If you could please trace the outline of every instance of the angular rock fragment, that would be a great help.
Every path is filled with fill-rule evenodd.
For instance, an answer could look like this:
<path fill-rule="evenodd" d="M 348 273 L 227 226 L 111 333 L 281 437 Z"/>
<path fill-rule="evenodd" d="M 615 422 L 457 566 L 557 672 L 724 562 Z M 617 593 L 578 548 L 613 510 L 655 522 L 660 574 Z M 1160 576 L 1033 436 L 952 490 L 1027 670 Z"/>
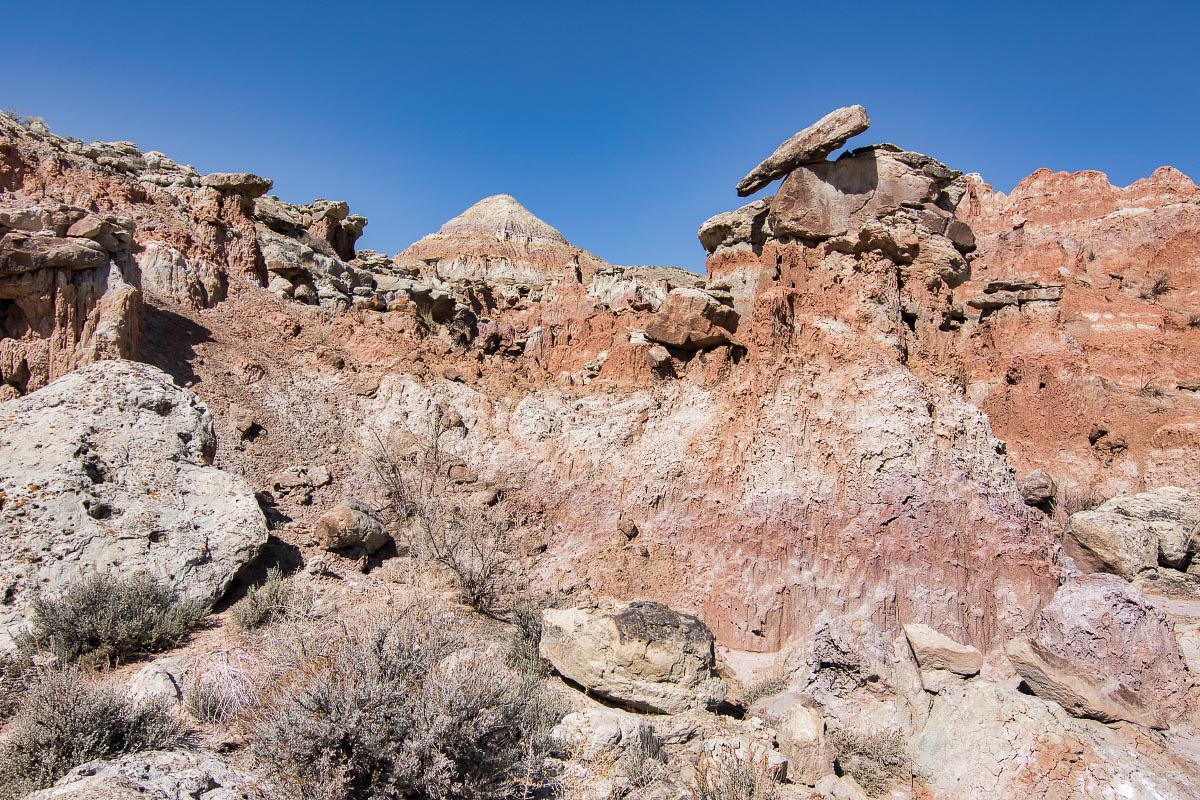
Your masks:
<path fill-rule="evenodd" d="M 864 107 L 859 105 L 840 108 L 831 112 L 812 125 L 796 133 L 777 148 L 775 152 L 756 167 L 736 185 L 739 196 L 748 196 L 761 189 L 772 181 L 789 173 L 803 165 L 821 161 L 842 146 L 851 138 L 866 131 L 871 123 Z"/>
<path fill-rule="evenodd" d="M 904 631 L 920 667 L 924 670 L 946 670 L 965 677 L 977 674 L 983 666 L 983 657 L 979 650 L 973 646 L 960 644 L 929 626 L 921 624 L 909 624 L 904 626 Z"/>
<path fill-rule="evenodd" d="M 708 292 L 690 287 L 674 288 L 646 328 L 645 336 L 648 340 L 685 350 L 697 350 L 732 343 L 739 316 L 732 308 L 721 303 Z"/>
<path fill-rule="evenodd" d="M 1185 570 L 1200 546 L 1200 495 L 1175 487 L 1160 487 L 1140 494 L 1113 498 L 1093 510 L 1077 512 L 1071 516 L 1066 550 L 1084 571 L 1105 571 L 1132 580 L 1140 571 L 1161 565 Z"/>
<path fill-rule="evenodd" d="M 391 541 L 386 529 L 371 507 L 353 498 L 348 498 L 320 517 L 314 528 L 314 532 L 321 546 L 327 550 L 337 550 L 351 548 L 357 548 L 368 554 L 373 554 Z"/>

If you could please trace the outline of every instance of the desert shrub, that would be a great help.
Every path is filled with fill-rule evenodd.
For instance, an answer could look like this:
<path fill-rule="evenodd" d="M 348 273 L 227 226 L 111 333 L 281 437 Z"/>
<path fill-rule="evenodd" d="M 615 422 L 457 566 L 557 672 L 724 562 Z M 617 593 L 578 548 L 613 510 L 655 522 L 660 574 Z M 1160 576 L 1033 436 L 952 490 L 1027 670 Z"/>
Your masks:
<path fill-rule="evenodd" d="M 852 777 L 869 797 L 879 796 L 885 793 L 896 783 L 910 774 L 907 750 L 903 736 L 897 732 L 880 732 L 864 734 L 841 729 L 832 733 L 831 742 L 837 755 L 838 763 L 844 773 Z"/>
<path fill-rule="evenodd" d="M 247 716 L 253 751 L 283 782 L 302 795 L 332 800 L 405 800 L 412 798 L 476 799 L 526 796 L 545 779 L 542 765 L 549 748 L 548 733 L 563 715 L 540 681 L 516 672 L 499 658 L 467 650 L 461 619 L 413 609 L 377 622 L 343 626 L 321 633 L 306 630 L 277 643 L 260 685 L 258 705 Z"/>
<path fill-rule="evenodd" d="M 56 597 L 35 596 L 30 607 L 31 630 L 22 643 L 25 648 L 48 651 L 64 662 L 82 661 L 95 665 L 114 665 L 135 656 L 162 651 L 179 645 L 208 613 L 201 603 L 179 599 L 173 590 L 147 573 L 140 573 L 128 578 L 119 578 L 104 574 L 92 574 L 69 586 Z"/>
<path fill-rule="evenodd" d="M 226 724 L 232 722 L 254 705 L 256 698 L 254 672 L 258 664 L 257 659 L 242 651 L 227 651 L 209 655 L 192 667 L 184 698 L 188 709 L 197 719 L 213 724 Z"/>
<path fill-rule="evenodd" d="M 510 613 L 510 620 L 512 627 L 508 634 L 506 655 L 510 665 L 524 674 L 542 677 L 549 673 L 548 667 L 540 654 L 540 645 L 542 634 L 542 611 L 549 606 L 546 601 L 540 601 L 526 598 L 514 603 Z"/>
<path fill-rule="evenodd" d="M 1142 299 L 1151 300 L 1155 300 L 1170 292 L 1173 288 L 1171 284 L 1171 276 L 1169 272 L 1163 272 L 1150 284 L 1142 289 L 1140 295 Z"/>
<path fill-rule="evenodd" d="M 741 704 L 747 709 L 760 699 L 776 695 L 788 689 L 788 676 L 782 673 L 772 675 L 768 675 L 748 685 L 741 695 Z"/>
<path fill-rule="evenodd" d="M 661 743 L 650 729 L 641 728 L 636 738 L 625 747 L 620 758 L 621 765 L 632 788 L 636 790 L 645 788 L 666 777 L 665 756 Z"/>
<path fill-rule="evenodd" d="M 134 704 L 119 690 L 89 683 L 78 670 L 69 669 L 45 673 L 38 684 L 30 689 L 0 746 L 0 799 L 16 798 L 51 785 L 74 767 L 92 760 L 112 758 L 140 751 L 172 748 L 186 743 L 188 730 L 171 711 L 160 703 Z"/>
<path fill-rule="evenodd" d="M 1105 497 L 1094 489 L 1079 487 L 1064 487 L 1060 486 L 1053 501 L 1053 507 L 1054 513 L 1060 524 L 1066 525 L 1073 514 L 1083 511 L 1090 511 L 1100 506 L 1106 501 Z"/>
<path fill-rule="evenodd" d="M 450 472 L 461 463 L 447 448 L 447 436 L 463 430 L 459 416 L 440 407 L 433 409 L 428 427 L 422 430 L 406 429 L 397 441 L 388 441 L 376 432 L 371 448 L 370 463 L 384 500 L 383 507 L 410 530 L 408 546 L 414 555 L 443 566 L 453 578 L 462 602 L 486 614 L 494 614 L 515 585 L 516 543 L 511 533 L 512 524 L 502 510 L 455 495 Z"/>
<path fill-rule="evenodd" d="M 696 765 L 692 777 L 684 782 L 690 800 L 774 800 L 778 795 L 776 783 L 770 774 L 765 758 L 753 761 L 741 759 L 731 752 L 723 752 L 702 757 Z"/>
<path fill-rule="evenodd" d="M 16 652 L 0 653 L 0 722 L 10 717 L 17 709 L 20 698 L 35 675 L 36 669 L 27 655 Z"/>
<path fill-rule="evenodd" d="M 232 616 L 236 625 L 243 630 L 251 630 L 286 618 L 300 618 L 311 616 L 313 612 L 312 598 L 300 590 L 292 578 L 284 576 L 278 567 L 268 568 L 266 582 L 252 588 L 244 598 L 232 608 Z"/>
<path fill-rule="evenodd" d="M 1187 324 L 1189 328 L 1200 328 L 1200 312 L 1192 312 L 1188 314 Z"/>

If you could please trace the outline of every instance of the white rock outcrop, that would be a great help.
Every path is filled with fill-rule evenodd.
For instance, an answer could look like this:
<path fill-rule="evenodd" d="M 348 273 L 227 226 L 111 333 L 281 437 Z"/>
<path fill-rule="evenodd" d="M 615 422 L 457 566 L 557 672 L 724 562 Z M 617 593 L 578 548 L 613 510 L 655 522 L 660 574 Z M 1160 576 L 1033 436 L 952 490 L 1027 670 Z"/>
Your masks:
<path fill-rule="evenodd" d="M 181 596 L 211 603 L 222 596 L 238 569 L 255 557 L 267 540 L 266 522 L 247 482 L 211 466 L 216 444 L 211 413 L 201 400 L 154 366 L 126 361 L 100 361 L 69 374 L 27 396 L 0 404 L 0 595 L 8 599 L 0 609 L 0 650 L 8 649 L 25 623 L 25 612 L 35 590 L 53 594 L 83 574 L 106 571 L 124 575 L 145 571 L 172 585 Z"/>

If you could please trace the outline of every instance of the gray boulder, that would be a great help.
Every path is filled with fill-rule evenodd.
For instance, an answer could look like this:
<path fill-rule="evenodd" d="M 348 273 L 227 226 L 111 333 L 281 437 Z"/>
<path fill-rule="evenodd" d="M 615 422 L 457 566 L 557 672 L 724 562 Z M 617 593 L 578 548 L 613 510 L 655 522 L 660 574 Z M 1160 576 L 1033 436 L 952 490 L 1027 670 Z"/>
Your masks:
<path fill-rule="evenodd" d="M 137 753 L 113 760 L 89 762 L 72 770 L 52 787 L 29 795 L 26 800 L 190 800 L 283 800 L 287 795 L 264 780 L 233 766 L 217 754 L 200 750 L 188 751 L 161 751 Z"/>
<path fill-rule="evenodd" d="M 14 635 L 24 627 L 28 602 L 36 589 L 55 594 L 86 573 L 110 571 L 125 575 L 145 571 L 172 585 L 182 596 L 211 604 L 222 596 L 237 570 L 256 556 L 268 538 L 267 526 L 251 489 L 243 479 L 211 467 L 216 444 L 211 413 L 195 394 L 174 385 L 169 375 L 147 364 L 100 360 L 24 397 L 0 404 L 0 592 L 10 600 L 0 608 L 0 650 L 11 648 Z"/>

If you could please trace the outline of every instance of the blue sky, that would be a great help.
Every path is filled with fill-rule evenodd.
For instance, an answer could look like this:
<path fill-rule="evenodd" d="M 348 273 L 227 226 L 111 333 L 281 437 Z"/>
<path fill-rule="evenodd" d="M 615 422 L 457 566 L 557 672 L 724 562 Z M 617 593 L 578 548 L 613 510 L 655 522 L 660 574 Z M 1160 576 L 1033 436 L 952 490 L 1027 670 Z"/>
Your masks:
<path fill-rule="evenodd" d="M 128 139 L 206 171 L 250 170 L 271 178 L 283 200 L 345 199 L 371 222 L 360 245 L 394 253 L 489 193 L 510 193 L 576 243 L 615 263 L 704 266 L 695 228 L 710 215 L 739 206 L 734 183 L 786 137 L 838 105 L 863 103 L 875 124 L 853 144 L 889 141 L 929 154 L 1006 190 L 1035 168 L 1101 169 L 1122 185 L 1169 163 L 1200 180 L 1197 130 L 1200 125 L 1200 2 L 870 2 L 837 4 L 800 2 L 369 2 L 65 2 L 15 3 L 4 9 L 6 77 L 0 87 L 0 106 L 44 118 L 54 131 L 87 139 Z"/>

